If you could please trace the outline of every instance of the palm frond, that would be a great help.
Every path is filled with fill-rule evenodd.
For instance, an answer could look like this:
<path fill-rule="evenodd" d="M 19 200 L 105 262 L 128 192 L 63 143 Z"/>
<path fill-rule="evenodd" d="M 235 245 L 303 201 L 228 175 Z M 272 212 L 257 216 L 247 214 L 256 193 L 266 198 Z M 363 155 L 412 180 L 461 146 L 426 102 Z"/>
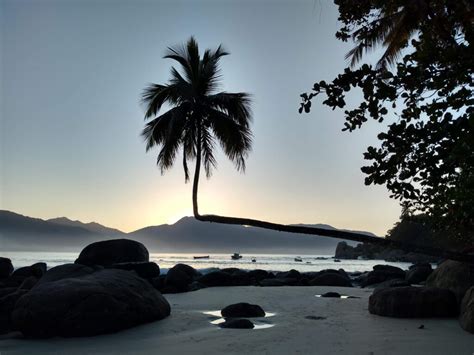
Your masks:
<path fill-rule="evenodd" d="M 226 114 L 218 110 L 210 109 L 207 118 L 207 123 L 212 130 L 215 136 L 219 141 L 226 155 L 235 165 L 238 171 L 245 171 L 245 160 L 251 150 L 252 142 L 252 134 L 250 128 L 239 124 Z"/>
<path fill-rule="evenodd" d="M 209 95 L 206 99 L 207 102 L 210 107 L 221 111 L 227 115 L 237 123 L 246 127 L 249 127 L 250 123 L 252 120 L 252 114 L 250 105 L 251 103 L 250 95 L 246 93 L 233 93 L 221 92 L 213 95 Z"/>
<path fill-rule="evenodd" d="M 145 114 L 145 120 L 153 116 L 156 116 L 164 103 L 168 102 L 172 104 L 181 104 L 182 99 L 175 87 L 176 86 L 170 85 L 151 84 L 146 87 L 142 93 L 141 98 L 142 103 L 147 106 Z"/>
<path fill-rule="evenodd" d="M 147 123 L 141 134 L 146 143 L 146 152 L 158 145 L 162 145 L 166 144 L 169 135 L 176 134 L 176 131 L 171 130 L 176 127 L 177 123 L 184 124 L 189 108 L 189 104 L 183 104 L 174 108 L 173 108 L 156 118 Z"/>
<path fill-rule="evenodd" d="M 210 133 L 208 129 L 203 129 L 201 139 L 201 147 L 202 153 L 203 163 L 207 178 L 210 178 L 212 174 L 212 169 L 217 168 L 217 162 L 213 154 L 213 152 L 215 145 L 214 139 Z"/>

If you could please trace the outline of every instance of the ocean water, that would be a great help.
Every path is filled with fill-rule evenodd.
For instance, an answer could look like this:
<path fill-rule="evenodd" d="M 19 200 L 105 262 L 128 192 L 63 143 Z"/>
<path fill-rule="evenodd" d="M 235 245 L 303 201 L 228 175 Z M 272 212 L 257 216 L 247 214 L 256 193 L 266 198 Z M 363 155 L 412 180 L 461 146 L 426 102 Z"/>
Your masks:
<path fill-rule="evenodd" d="M 219 268 L 223 268 L 234 267 L 247 270 L 256 269 L 261 269 L 271 271 L 287 271 L 291 269 L 295 269 L 301 272 L 319 271 L 325 269 L 336 269 L 343 268 L 346 272 L 366 271 L 370 271 L 374 265 L 381 264 L 393 265 L 406 270 L 412 264 L 401 262 L 387 262 L 383 260 L 340 260 L 340 262 L 335 262 L 331 255 L 301 255 L 302 261 L 300 262 L 295 261 L 296 255 L 255 254 L 247 255 L 243 254 L 241 260 L 232 260 L 230 254 L 210 254 L 208 259 L 201 259 L 195 260 L 192 254 L 187 253 L 157 254 L 151 253 L 150 260 L 158 264 L 163 273 L 166 273 L 168 269 L 179 263 L 184 263 L 204 272 Z M 0 256 L 7 257 L 11 259 L 15 268 L 30 265 L 37 262 L 47 262 L 48 268 L 67 263 L 73 263 L 78 255 L 77 253 L 59 252 L 0 252 Z M 253 257 L 256 261 L 252 262 Z"/>

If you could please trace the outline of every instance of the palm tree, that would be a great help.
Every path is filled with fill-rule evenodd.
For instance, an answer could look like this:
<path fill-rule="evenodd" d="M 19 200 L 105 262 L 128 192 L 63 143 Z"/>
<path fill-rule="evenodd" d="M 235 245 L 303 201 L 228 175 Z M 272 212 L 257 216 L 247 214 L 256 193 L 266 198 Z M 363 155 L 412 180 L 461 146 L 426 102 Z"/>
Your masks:
<path fill-rule="evenodd" d="M 217 165 L 214 155 L 215 143 L 219 142 L 224 152 L 240 171 L 245 171 L 245 159 L 250 151 L 252 143 L 250 99 L 248 93 L 238 93 L 216 92 L 220 79 L 219 62 L 222 57 L 229 54 L 220 46 L 214 50 L 207 49 L 201 58 L 196 40 L 192 36 L 185 46 L 170 47 L 164 58 L 174 59 L 181 66 L 182 74 L 174 67 L 171 68 L 171 79 L 167 85 L 151 84 L 143 92 L 142 99 L 146 106 L 145 119 L 155 118 L 147 123 L 142 133 L 145 140 L 147 151 L 156 146 L 162 147 L 156 161 L 162 172 L 172 167 L 179 149 L 182 149 L 185 181 L 189 181 L 188 160 L 196 159 L 193 186 L 193 207 L 194 215 L 199 216 L 197 198 L 200 171 L 202 162 L 208 179 Z M 164 103 L 173 107 L 156 118 Z"/>
<path fill-rule="evenodd" d="M 201 59 L 196 41 L 192 36 L 185 46 L 169 48 L 164 58 L 174 59 L 181 66 L 182 74 L 172 66 L 170 81 L 165 85 L 151 84 L 143 92 L 142 99 L 146 107 L 145 120 L 150 120 L 142 131 L 147 151 L 155 147 L 161 147 L 156 160 L 162 173 L 172 167 L 180 148 L 182 151 L 185 182 L 189 181 L 188 160 L 196 160 L 193 183 L 192 199 L 194 216 L 197 220 L 218 223 L 245 225 L 285 232 L 332 237 L 367 243 L 371 243 L 454 259 L 472 261 L 472 257 L 457 253 L 432 248 L 420 247 L 413 245 L 408 246 L 399 242 L 360 233 L 309 227 L 300 225 L 285 225 L 252 219 L 211 215 L 200 215 L 198 207 L 198 189 L 201 161 L 208 179 L 217 165 L 214 155 L 215 142 L 219 142 L 225 153 L 240 171 L 245 171 L 245 160 L 251 150 L 252 138 L 250 127 L 251 115 L 249 94 L 242 93 L 215 92 L 219 82 L 219 62 L 221 57 L 229 54 L 220 46 L 214 50 L 207 49 Z M 172 107 L 169 110 L 157 116 L 165 103 Z"/>

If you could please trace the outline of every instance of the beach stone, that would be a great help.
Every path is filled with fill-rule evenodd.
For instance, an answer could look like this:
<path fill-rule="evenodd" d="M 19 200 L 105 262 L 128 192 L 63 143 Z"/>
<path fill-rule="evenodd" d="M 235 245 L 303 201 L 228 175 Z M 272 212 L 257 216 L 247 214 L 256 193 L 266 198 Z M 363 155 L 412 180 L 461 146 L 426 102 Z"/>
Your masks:
<path fill-rule="evenodd" d="M 247 286 L 254 285 L 255 281 L 251 278 L 249 277 L 247 272 L 239 270 L 239 271 L 234 272 L 231 276 L 232 276 L 232 286 Z"/>
<path fill-rule="evenodd" d="M 257 282 L 262 281 L 260 280 L 272 278 L 275 276 L 273 274 L 265 270 L 257 269 L 256 269 L 248 272 L 247 273 L 248 277 L 249 277 Z"/>
<path fill-rule="evenodd" d="M 8 333 L 9 331 L 13 330 L 12 322 L 11 319 L 11 315 L 13 311 L 15 305 L 20 298 L 29 291 L 20 289 L 14 292 L 4 296 L 0 298 L 0 334 Z"/>
<path fill-rule="evenodd" d="M 339 298 L 342 296 L 339 293 L 335 292 L 329 292 L 322 294 L 321 297 L 326 298 Z"/>
<path fill-rule="evenodd" d="M 426 281 L 429 276 L 433 271 L 431 264 L 427 263 L 421 263 L 423 264 L 418 264 L 412 265 L 406 273 L 406 281 L 411 284 L 419 284 L 422 282 Z"/>
<path fill-rule="evenodd" d="M 184 292 L 188 291 L 190 285 L 193 281 L 196 278 L 200 275 L 199 272 L 192 267 L 188 265 L 184 264 L 178 264 L 168 270 L 165 279 L 165 287 L 173 287 L 179 292 Z"/>
<path fill-rule="evenodd" d="M 149 253 L 145 246 L 141 243 L 133 240 L 125 239 L 115 239 L 113 240 L 109 240 L 92 243 L 84 248 L 75 262 L 77 264 L 88 265 L 96 265 L 109 266 L 113 264 L 131 262 L 149 262 Z"/>
<path fill-rule="evenodd" d="M 79 276 L 60 278 L 46 282 L 39 282 L 36 286 L 17 301 L 11 317 L 14 327 L 22 332 L 25 336 L 39 338 L 57 336 L 71 337 L 80 336 L 90 336 L 114 332 L 141 324 L 165 318 L 170 314 L 170 306 L 166 299 L 145 280 L 130 271 L 114 269 L 105 269 L 93 271 L 82 269 L 83 274 Z M 57 277 L 61 273 L 61 265 L 54 270 Z"/>
<path fill-rule="evenodd" d="M 233 267 L 229 267 L 231 268 L 226 268 L 220 269 L 220 271 L 225 272 L 232 275 L 233 274 L 236 272 L 242 271 L 241 270 L 241 269 Z"/>
<path fill-rule="evenodd" d="M 18 288 L 24 290 L 29 290 L 35 286 L 38 281 L 37 277 L 31 276 L 24 280 Z"/>
<path fill-rule="evenodd" d="M 361 285 L 364 287 L 375 284 L 378 284 L 388 280 L 395 279 L 405 279 L 406 274 L 405 271 L 397 267 L 392 266 L 388 265 L 376 265 L 373 267 L 373 271 L 369 272 L 363 279 Z"/>
<path fill-rule="evenodd" d="M 310 286 L 335 286 L 348 287 L 352 287 L 351 281 L 346 277 L 342 275 L 338 272 L 336 273 L 330 272 L 326 272 L 317 276 L 308 282 Z"/>
<path fill-rule="evenodd" d="M 7 295 L 15 292 L 18 288 L 16 287 L 5 287 L 0 289 L 0 298 L 1 298 Z"/>
<path fill-rule="evenodd" d="M 461 303 L 459 321 L 462 328 L 470 333 L 474 333 L 474 286 L 467 290 L 465 294 Z"/>
<path fill-rule="evenodd" d="M 264 317 L 265 313 L 263 309 L 258 305 L 251 304 L 243 302 L 242 303 L 238 303 L 227 306 L 221 310 L 221 315 L 226 318 L 231 317 L 237 318 L 240 317 Z"/>
<path fill-rule="evenodd" d="M 254 325 L 250 320 L 246 319 L 229 319 L 224 322 L 219 324 L 220 327 L 223 328 L 244 329 L 253 329 Z"/>
<path fill-rule="evenodd" d="M 197 279 L 198 282 L 205 285 L 209 287 L 222 286 L 231 286 L 232 284 L 232 277 L 233 276 L 228 273 L 220 271 L 216 271 L 208 273 L 202 276 Z"/>
<path fill-rule="evenodd" d="M 281 279 L 300 279 L 302 276 L 299 271 L 295 270 L 296 269 L 292 269 L 286 272 L 277 272 L 275 275 L 276 278 Z"/>
<path fill-rule="evenodd" d="M 0 258 L 0 279 L 9 277 L 11 273 L 12 273 L 14 269 L 11 261 L 9 258 L 1 257 Z"/>
<path fill-rule="evenodd" d="M 288 286 L 295 286 L 298 282 L 298 280 L 293 278 L 292 279 L 284 278 L 271 278 L 269 279 L 264 279 L 259 282 L 259 285 L 265 287 L 269 287 Z"/>
<path fill-rule="evenodd" d="M 46 263 L 42 262 L 39 262 L 34 264 L 30 266 L 22 267 L 15 270 L 11 275 L 12 278 L 25 279 L 28 277 L 33 276 L 37 278 L 41 278 L 46 272 L 47 271 L 47 267 Z"/>
<path fill-rule="evenodd" d="M 125 270 L 134 271 L 141 277 L 145 279 L 151 279 L 160 276 L 160 269 L 158 265 L 154 262 L 130 262 L 126 263 L 115 263 L 107 268 L 112 268 Z"/>
<path fill-rule="evenodd" d="M 403 279 L 392 279 L 380 283 L 378 284 L 371 285 L 369 286 L 374 287 L 374 290 L 379 290 L 384 288 L 397 287 L 403 287 L 410 286 L 410 283 Z"/>
<path fill-rule="evenodd" d="M 203 284 L 197 281 L 193 281 L 189 286 L 189 291 L 196 291 L 202 289 L 207 287 Z"/>
<path fill-rule="evenodd" d="M 446 260 L 435 269 L 430 275 L 426 281 L 426 286 L 444 288 L 448 289 L 454 292 L 459 304 L 461 301 L 466 291 L 472 286 L 474 286 L 474 265 L 450 260 Z"/>
<path fill-rule="evenodd" d="M 63 264 L 49 269 L 43 277 L 39 279 L 38 284 L 60 280 L 66 278 L 75 278 L 87 275 L 103 269 L 101 266 L 88 266 L 77 264 Z"/>
<path fill-rule="evenodd" d="M 369 298 L 369 312 L 377 315 L 390 317 L 411 318 L 442 317 L 455 317 L 458 313 L 458 305 L 454 294 L 451 290 L 428 287 L 415 287 L 410 286 L 404 287 L 385 288 L 374 292 Z"/>

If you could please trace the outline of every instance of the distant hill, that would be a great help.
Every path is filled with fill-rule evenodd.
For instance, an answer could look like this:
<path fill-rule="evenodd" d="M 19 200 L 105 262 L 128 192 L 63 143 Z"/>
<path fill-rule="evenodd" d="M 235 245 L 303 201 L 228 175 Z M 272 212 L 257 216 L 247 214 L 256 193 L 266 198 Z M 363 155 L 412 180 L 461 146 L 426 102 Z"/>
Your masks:
<path fill-rule="evenodd" d="M 178 252 L 184 250 L 199 253 L 230 253 L 234 252 L 249 253 L 304 254 L 333 254 L 340 239 L 280 232 L 257 228 L 213 223 L 201 222 L 192 217 L 185 217 L 172 225 L 162 225 L 143 228 L 129 234 L 132 239 L 140 240 L 152 250 L 156 247 L 159 252 Z M 336 229 L 327 225 L 314 225 L 314 227 L 330 229 Z"/>
<path fill-rule="evenodd" d="M 7 211 L 0 211 L 0 250 L 13 251 L 72 251 L 77 252 L 89 243 L 112 238 L 127 238 L 137 240 L 145 244 L 151 252 L 164 253 L 180 252 L 201 253 L 231 253 L 235 252 L 248 253 L 307 254 L 333 254 L 340 239 L 294 234 L 249 227 L 202 222 L 196 220 L 192 217 L 185 217 L 171 225 L 150 226 L 130 233 L 126 233 L 95 223 L 83 223 L 79 221 L 73 221 L 65 217 L 44 220 L 25 216 Z M 317 224 L 312 227 L 331 229 L 336 229 L 328 225 Z"/>
<path fill-rule="evenodd" d="M 103 235 L 99 234 L 78 226 L 68 226 L 46 221 L 41 219 L 28 217 L 8 211 L 0 210 L 0 250 L 13 251 L 57 251 L 76 250 L 94 241 L 104 239 Z"/>
<path fill-rule="evenodd" d="M 56 218 L 46 220 L 49 222 L 66 226 L 71 226 L 80 227 L 94 233 L 102 234 L 106 236 L 118 236 L 127 234 L 117 229 L 110 228 L 97 223 L 96 222 L 84 223 L 77 220 L 74 221 L 66 217 Z"/>

